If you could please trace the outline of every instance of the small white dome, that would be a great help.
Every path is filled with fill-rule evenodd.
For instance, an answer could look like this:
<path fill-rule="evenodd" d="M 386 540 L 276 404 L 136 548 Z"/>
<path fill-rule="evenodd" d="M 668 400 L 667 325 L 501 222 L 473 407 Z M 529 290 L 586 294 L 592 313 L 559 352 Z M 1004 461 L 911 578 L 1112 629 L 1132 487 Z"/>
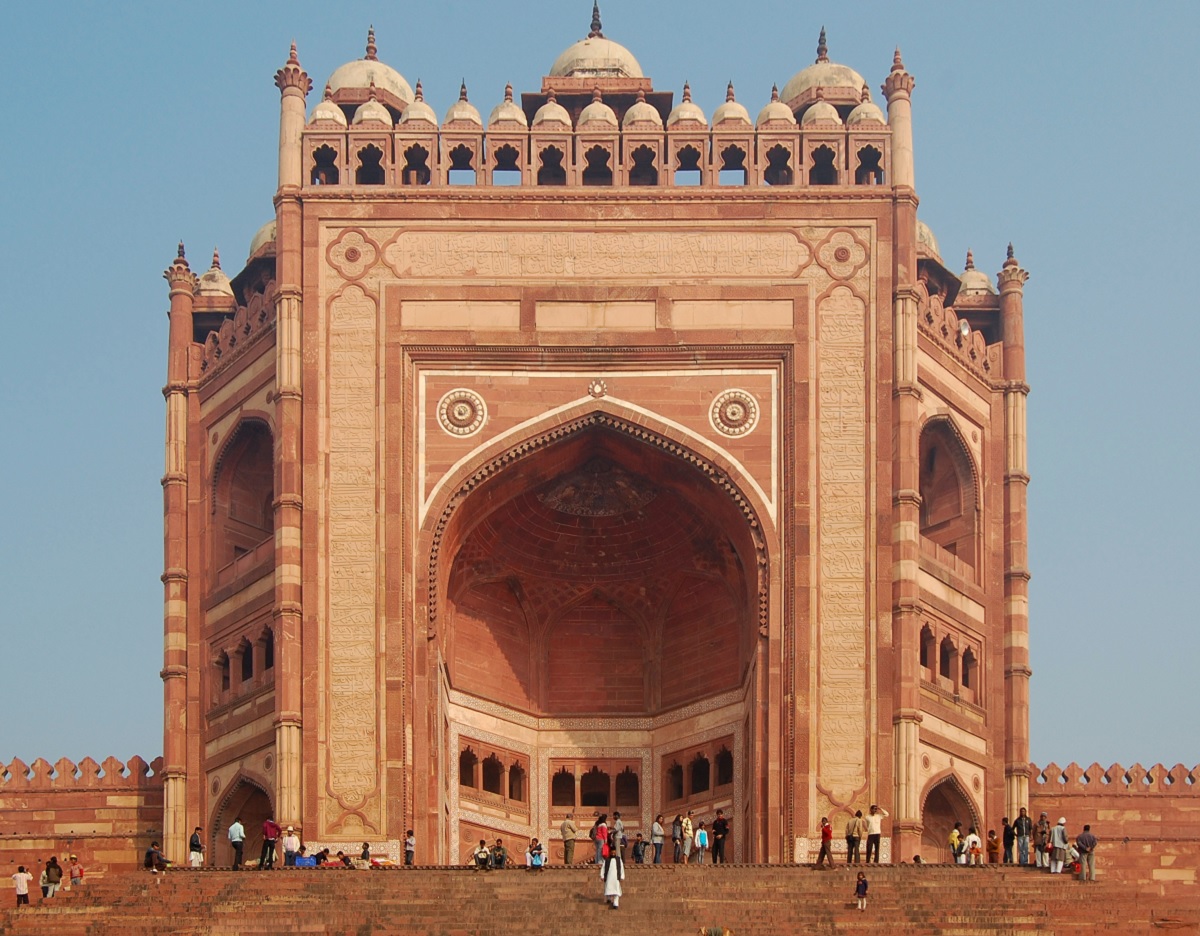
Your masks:
<path fill-rule="evenodd" d="M 770 123 L 782 123 L 792 126 L 796 126 L 796 120 L 791 110 L 780 99 L 777 86 L 773 85 L 771 101 L 760 111 L 756 123 L 756 127 L 762 127 Z"/>
<path fill-rule="evenodd" d="M 795 74 L 784 86 L 781 97 L 784 102 L 791 104 L 802 95 L 810 96 L 816 88 L 836 89 L 840 92 L 835 96 L 839 101 L 843 100 L 845 91 L 852 90 L 856 99 L 865 82 L 861 75 L 849 67 L 830 61 L 827 52 L 825 29 L 822 26 L 817 49 L 817 58 L 814 64 Z"/>
<path fill-rule="evenodd" d="M 544 124 L 560 124 L 568 128 L 571 128 L 571 117 L 565 108 L 557 102 L 553 93 L 551 93 L 548 100 L 535 112 L 533 123 L 535 127 Z"/>
<path fill-rule="evenodd" d="M 801 125 L 806 126 L 818 123 L 831 123 L 840 126 L 842 121 L 835 107 L 827 102 L 819 100 L 805 110 L 800 121 Z"/>
<path fill-rule="evenodd" d="M 600 91 L 596 89 L 593 94 L 593 101 L 583 109 L 579 116 L 578 127 L 582 128 L 586 125 L 593 123 L 609 125 L 614 127 L 619 124 L 614 110 L 603 102 Z"/>
<path fill-rule="evenodd" d="M 379 61 L 376 56 L 374 33 L 373 27 L 368 34 L 366 57 L 346 63 L 335 70 L 328 82 L 332 92 L 336 94 L 340 90 L 366 90 L 373 84 L 380 90 L 388 92 L 407 104 L 413 100 L 413 93 L 411 87 L 399 72 Z"/>
<path fill-rule="evenodd" d="M 736 101 L 733 85 L 731 81 L 727 87 L 726 101 L 714 111 L 712 122 L 714 129 L 725 123 L 740 123 L 751 125 L 750 117 L 746 108 Z"/>
<path fill-rule="evenodd" d="M 556 59 L 549 72 L 550 77 L 601 77 L 640 78 L 644 76 L 639 63 L 627 48 L 603 36 L 598 3 L 594 2 L 590 29 L 587 37 L 573 44 Z"/>
<path fill-rule="evenodd" d="M 390 128 L 394 125 L 391 113 L 386 107 L 375 99 L 372 89 L 372 97 L 357 108 L 350 123 L 355 127 L 366 123 L 376 123 Z"/>
<path fill-rule="evenodd" d="M 929 226 L 919 219 L 916 219 L 916 237 L 918 250 L 923 247 L 927 252 L 940 261 L 941 261 L 941 255 L 937 240 Z"/>
<path fill-rule="evenodd" d="M 399 122 L 405 126 L 418 122 L 426 123 L 436 128 L 438 124 L 436 114 L 431 106 L 424 101 L 422 83 L 419 78 L 416 85 L 414 100 L 404 109 Z"/>
<path fill-rule="evenodd" d="M 314 107 L 308 122 L 309 127 L 324 123 L 331 123 L 343 128 L 347 127 L 348 122 L 343 111 L 332 99 L 331 87 L 327 84 L 325 90 L 325 98 Z"/>
<path fill-rule="evenodd" d="M 234 294 L 228 276 L 221 270 L 218 250 L 214 249 L 212 264 L 209 270 L 200 276 L 197 294 L 201 296 L 224 297 L 233 298 Z"/>
<path fill-rule="evenodd" d="M 846 119 L 846 126 L 854 126 L 866 123 L 886 124 L 886 120 L 880 108 L 871 101 L 865 101 L 854 108 Z"/>
<path fill-rule="evenodd" d="M 622 120 L 622 127 L 627 128 L 662 128 L 663 122 L 658 110 L 646 101 L 644 91 L 639 90 L 637 100 L 626 112 Z"/>
<path fill-rule="evenodd" d="M 469 103 L 465 81 L 461 84 L 459 98 L 449 109 L 443 122 L 443 126 L 466 123 L 483 128 L 482 119 L 477 107 Z"/>
<path fill-rule="evenodd" d="M 707 127 L 707 119 L 702 109 L 691 101 L 690 85 L 685 82 L 681 102 L 670 112 L 667 122 L 667 126 L 674 126 L 686 122 L 697 122 Z"/>
<path fill-rule="evenodd" d="M 253 237 L 249 247 L 248 258 L 253 258 L 267 245 L 273 245 L 276 237 L 276 219 L 272 218 L 257 231 Z"/>
<path fill-rule="evenodd" d="M 997 290 L 989 275 L 975 268 L 972 252 L 968 249 L 965 269 L 960 278 L 961 286 L 958 294 L 959 298 L 986 295 L 997 295 Z"/>
<path fill-rule="evenodd" d="M 518 124 L 522 128 L 527 128 L 528 120 L 523 110 L 514 103 L 512 84 L 506 85 L 504 100 L 492 110 L 488 120 L 488 127 L 509 124 Z"/>

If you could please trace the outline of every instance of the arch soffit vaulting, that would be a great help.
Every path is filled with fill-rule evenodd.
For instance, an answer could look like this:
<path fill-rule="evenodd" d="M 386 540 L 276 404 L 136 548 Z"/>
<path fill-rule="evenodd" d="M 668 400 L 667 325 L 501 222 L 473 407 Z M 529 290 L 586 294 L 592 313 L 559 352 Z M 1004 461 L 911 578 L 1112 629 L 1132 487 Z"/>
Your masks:
<path fill-rule="evenodd" d="M 978 513 L 982 508 L 982 493 L 978 467 L 965 434 L 953 413 L 939 412 L 928 415 L 918 423 L 918 441 L 927 429 L 934 430 L 944 426 L 957 444 L 952 454 L 958 463 L 966 467 L 970 479 L 974 510 Z"/>
<path fill-rule="evenodd" d="M 924 817 L 928 798 L 936 788 L 944 784 L 948 785 L 952 790 L 960 796 L 967 805 L 971 818 L 969 825 L 973 825 L 978 830 L 982 824 L 982 814 L 977 803 L 956 771 L 952 768 L 947 768 L 930 778 L 921 792 L 919 816 Z"/>
<path fill-rule="evenodd" d="M 760 517 L 768 504 L 760 491 L 748 491 L 745 477 L 735 459 L 722 457 L 707 444 L 693 445 L 693 433 L 672 431 L 672 426 L 651 423 L 640 413 L 626 412 L 618 401 L 608 398 L 600 400 L 590 399 L 579 404 L 574 418 L 553 412 L 525 426 L 526 432 L 518 437 L 512 431 L 483 445 L 457 462 L 427 500 L 420 537 L 428 557 L 427 578 L 417 586 L 427 592 L 428 626 L 431 637 L 440 625 L 440 563 L 443 541 L 457 510 L 480 485 L 523 460 L 589 429 L 605 429 L 656 447 L 690 465 L 721 489 L 745 521 L 755 554 L 753 580 L 757 595 L 759 633 L 766 634 L 768 626 L 769 578 L 768 547 Z"/>
<path fill-rule="evenodd" d="M 216 835 L 219 830 L 227 827 L 229 823 L 225 822 L 225 813 L 237 793 L 244 787 L 252 788 L 264 794 L 267 798 L 273 812 L 275 804 L 269 780 L 256 772 L 244 767 L 239 767 L 238 771 L 233 775 L 225 786 L 210 813 L 209 829 L 212 835 Z"/>
<path fill-rule="evenodd" d="M 225 460 L 242 435 L 243 431 L 258 426 L 265 429 L 271 441 L 272 459 L 274 459 L 275 433 L 272 420 L 268 414 L 254 410 L 244 410 L 224 439 L 220 440 L 209 474 L 209 488 L 211 509 L 215 509 L 218 487 Z"/>

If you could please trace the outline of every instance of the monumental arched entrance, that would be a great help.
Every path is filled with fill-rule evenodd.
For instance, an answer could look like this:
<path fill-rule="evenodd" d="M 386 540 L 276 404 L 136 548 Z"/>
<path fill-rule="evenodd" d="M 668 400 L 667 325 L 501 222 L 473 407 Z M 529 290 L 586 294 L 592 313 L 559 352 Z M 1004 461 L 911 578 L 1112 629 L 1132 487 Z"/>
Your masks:
<path fill-rule="evenodd" d="M 430 653 L 436 654 L 437 685 L 433 687 L 446 769 L 441 784 L 449 860 L 461 860 L 480 837 L 544 835 L 571 812 L 585 831 L 595 813 L 621 811 L 630 840 L 640 830 L 647 838 L 654 815 L 687 812 L 711 821 L 717 807 L 734 820 L 729 856 L 750 856 L 752 777 L 761 776 L 762 728 L 754 719 L 762 682 L 768 568 L 764 542 L 754 511 L 726 472 L 680 443 L 606 413 L 593 413 L 509 450 L 477 472 L 441 515 L 429 563 Z M 554 837 L 551 853 L 561 857 L 562 842 Z"/>

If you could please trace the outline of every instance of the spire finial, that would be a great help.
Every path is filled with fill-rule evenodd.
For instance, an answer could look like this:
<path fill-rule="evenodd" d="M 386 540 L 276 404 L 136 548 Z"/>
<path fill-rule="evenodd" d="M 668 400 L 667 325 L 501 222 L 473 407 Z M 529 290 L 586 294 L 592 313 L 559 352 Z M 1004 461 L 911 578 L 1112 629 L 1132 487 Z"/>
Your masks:
<path fill-rule="evenodd" d="M 588 38 L 603 38 L 602 27 L 598 0 L 594 0 L 593 6 L 592 17 Z"/>
<path fill-rule="evenodd" d="M 965 270 L 974 270 L 975 268 L 973 257 L 973 252 L 968 248 L 966 255 Z"/>
<path fill-rule="evenodd" d="M 682 98 L 684 102 L 691 102 L 692 98 L 691 97 L 690 84 L 686 79 L 683 87 Z"/>
<path fill-rule="evenodd" d="M 292 40 L 290 46 L 289 57 L 286 64 L 299 66 L 297 47 L 295 40 Z"/>
<path fill-rule="evenodd" d="M 374 27 L 370 25 L 368 31 L 366 46 L 365 60 L 372 61 L 377 61 L 377 51 Z"/>
<path fill-rule="evenodd" d="M 459 100 L 465 103 L 468 99 L 467 92 L 467 88 L 465 82 L 465 77 L 461 80 L 460 89 L 460 93 Z"/>
<path fill-rule="evenodd" d="M 216 269 L 221 269 L 220 262 L 219 253 L 218 248 L 214 246 L 213 254 L 212 259 L 212 267 Z"/>
<path fill-rule="evenodd" d="M 423 101 L 423 87 L 421 79 L 418 77 L 415 87 L 414 96 L 416 101 Z"/>
<path fill-rule="evenodd" d="M 899 46 L 897 46 L 894 53 L 893 62 L 890 71 L 893 72 L 904 71 L 905 67 L 903 63 Z"/>
<path fill-rule="evenodd" d="M 513 99 L 513 88 L 511 82 L 506 84 L 505 90 L 505 94 L 504 99 L 506 103 L 512 103 Z"/>
<path fill-rule="evenodd" d="M 1004 268 L 1016 267 L 1018 264 L 1015 258 L 1013 245 L 1010 241 L 1007 247 L 1007 256 L 1004 264 Z"/>
<path fill-rule="evenodd" d="M 184 243 L 181 239 L 178 244 L 177 251 L 177 259 L 182 260 L 186 260 L 185 254 L 185 250 Z"/>
<path fill-rule="evenodd" d="M 779 101 L 779 93 L 777 84 L 773 83 L 772 87 L 771 96 L 771 102 L 774 103 Z"/>
<path fill-rule="evenodd" d="M 596 86 L 593 91 L 593 102 L 602 102 L 602 94 L 600 88 Z"/>
<path fill-rule="evenodd" d="M 871 101 L 869 87 L 865 81 L 864 82 L 861 90 L 860 99 L 860 103 L 866 103 Z"/>
<path fill-rule="evenodd" d="M 735 101 L 735 97 L 734 86 L 732 80 L 730 80 L 727 85 L 726 100 L 727 102 L 731 102 Z"/>
<path fill-rule="evenodd" d="M 823 25 L 820 30 L 816 63 L 829 62 L 826 35 L 826 31 Z"/>
<path fill-rule="evenodd" d="M 547 102 L 550 103 L 556 103 L 556 93 L 552 88 L 548 93 Z"/>
<path fill-rule="evenodd" d="M 328 101 L 332 101 L 332 97 L 333 93 L 332 91 L 331 84 L 327 81 L 324 92 L 324 100 Z"/>
<path fill-rule="evenodd" d="M 372 101 L 376 101 L 376 88 L 375 83 L 373 78 L 372 78 L 369 85 L 369 99 Z"/>
<path fill-rule="evenodd" d="M 637 95 L 637 102 L 644 103 L 646 99 L 645 95 L 645 91 L 643 89 L 639 89 Z"/>

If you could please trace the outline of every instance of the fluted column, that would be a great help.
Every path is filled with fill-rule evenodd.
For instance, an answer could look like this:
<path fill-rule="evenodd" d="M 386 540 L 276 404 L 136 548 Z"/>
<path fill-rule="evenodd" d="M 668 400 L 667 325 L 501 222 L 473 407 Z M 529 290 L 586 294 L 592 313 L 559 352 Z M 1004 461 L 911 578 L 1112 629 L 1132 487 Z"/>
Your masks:
<path fill-rule="evenodd" d="M 1026 405 L 1029 388 L 1026 382 L 1023 323 L 1023 288 L 1029 274 L 1016 262 L 1010 243 L 1006 261 L 998 276 L 1003 344 L 1005 423 L 1004 530 L 1005 540 L 1004 563 L 1005 610 L 1004 633 L 1005 699 L 1007 722 L 1005 762 L 1006 811 L 1010 816 L 1029 803 L 1029 661 L 1027 488 L 1028 484 Z"/>
<path fill-rule="evenodd" d="M 276 644 L 276 818 L 283 824 L 302 824 L 301 773 L 301 631 L 302 609 L 301 550 L 302 495 L 301 480 L 301 208 L 299 194 L 302 181 L 301 135 L 305 124 L 305 99 L 313 83 L 300 66 L 294 42 L 285 66 L 276 73 L 275 82 L 281 93 L 279 160 L 279 185 L 276 197 L 276 292 L 275 497 L 275 588 L 273 612 Z"/>
<path fill-rule="evenodd" d="M 187 447 L 188 425 L 188 356 L 192 340 L 194 295 L 199 281 L 189 268 L 180 242 L 176 258 L 164 273 L 170 289 L 168 369 L 164 395 L 166 400 L 165 469 L 162 481 L 164 502 L 164 665 L 160 675 L 164 682 L 164 820 L 162 844 L 169 859 L 182 862 L 186 857 L 187 827 L 186 778 L 187 752 L 188 601 L 188 504 Z"/>

